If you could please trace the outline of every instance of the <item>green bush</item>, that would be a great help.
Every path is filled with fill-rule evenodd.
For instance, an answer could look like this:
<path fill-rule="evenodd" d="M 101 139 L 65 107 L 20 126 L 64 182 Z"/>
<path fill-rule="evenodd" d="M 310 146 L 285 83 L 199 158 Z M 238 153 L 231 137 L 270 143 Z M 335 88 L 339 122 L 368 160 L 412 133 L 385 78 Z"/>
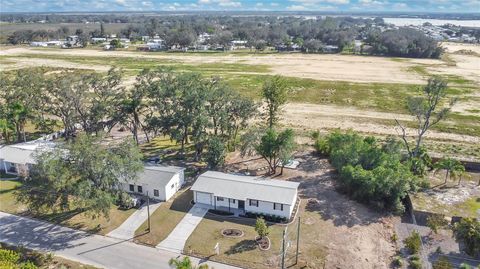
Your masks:
<path fill-rule="evenodd" d="M 406 248 L 411 252 L 409 253 L 415 254 L 419 253 L 421 246 L 421 238 L 418 232 L 414 231 L 413 231 L 410 236 L 404 239 L 403 243 L 404 243 Z"/>
<path fill-rule="evenodd" d="M 454 232 L 457 239 L 463 242 L 465 246 L 466 253 L 474 257 L 480 257 L 480 223 L 476 219 L 468 218 L 463 218 L 460 222 L 456 223 L 454 227 Z"/>
<path fill-rule="evenodd" d="M 447 257 L 441 256 L 437 261 L 433 263 L 433 269 L 453 269 L 453 265 L 450 262 Z"/>
<path fill-rule="evenodd" d="M 427 226 L 436 234 L 438 233 L 438 229 L 440 229 L 445 227 L 448 225 L 448 221 L 445 219 L 444 215 L 440 215 L 434 214 L 427 217 Z"/>
<path fill-rule="evenodd" d="M 410 260 L 409 264 L 410 266 L 410 268 L 415 269 L 422 269 L 422 264 L 420 260 Z"/>
<path fill-rule="evenodd" d="M 327 156 L 329 155 L 331 150 L 329 145 L 328 140 L 320 137 L 315 140 L 314 147 L 318 154 L 322 156 Z"/>
<path fill-rule="evenodd" d="M 472 268 L 469 264 L 463 263 L 461 265 L 460 263 L 459 269 L 472 269 Z"/>
<path fill-rule="evenodd" d="M 409 166 L 402 163 L 402 154 L 398 147 L 379 145 L 374 137 L 363 137 L 352 131 L 346 133 L 334 132 L 327 136 L 325 140 L 327 145 L 323 142 L 319 142 L 318 148 L 327 148 L 329 151 L 329 158 L 332 164 L 340 173 L 340 188 L 355 200 L 369 204 L 383 210 L 388 210 L 399 214 L 403 213 L 405 209 L 401 201 L 409 191 L 414 191 L 417 189 L 418 179 L 411 172 Z"/>
<path fill-rule="evenodd" d="M 24 263 L 22 263 L 19 267 L 19 269 L 35 269 L 39 268 L 33 263 L 34 262 L 28 261 Z"/>
<path fill-rule="evenodd" d="M 0 249 L 0 264 L 15 264 L 19 261 L 20 257 L 20 254 L 12 250 L 4 249 Z"/>
<path fill-rule="evenodd" d="M 400 256 L 396 256 L 393 258 L 392 265 L 395 267 L 401 267 L 403 264 L 402 258 Z"/>

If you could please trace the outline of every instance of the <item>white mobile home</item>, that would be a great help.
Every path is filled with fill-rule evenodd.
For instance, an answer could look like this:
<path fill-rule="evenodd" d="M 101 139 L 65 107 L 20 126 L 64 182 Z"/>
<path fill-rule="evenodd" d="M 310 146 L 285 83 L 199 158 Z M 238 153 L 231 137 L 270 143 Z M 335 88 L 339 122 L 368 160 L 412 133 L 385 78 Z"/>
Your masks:
<path fill-rule="evenodd" d="M 198 177 L 191 189 L 194 193 L 194 202 L 200 204 L 207 205 L 215 209 L 229 211 L 232 209 L 238 209 L 247 212 L 290 218 L 294 209 L 297 200 L 299 183 L 258 177 L 235 175 L 212 171 L 208 171 Z"/>
<path fill-rule="evenodd" d="M 38 151 L 54 148 L 54 143 L 49 141 L 41 140 L 36 140 L 28 142 L 11 145 L 5 145 L 0 147 L 0 171 L 3 171 L 8 174 L 23 176 L 27 176 L 29 172 L 31 165 L 35 164 L 34 153 Z"/>
<path fill-rule="evenodd" d="M 171 166 L 145 166 L 143 170 L 135 182 L 122 183 L 124 190 L 131 193 L 143 195 L 148 195 L 150 198 L 162 201 L 167 201 L 179 190 L 184 183 L 184 168 Z"/>

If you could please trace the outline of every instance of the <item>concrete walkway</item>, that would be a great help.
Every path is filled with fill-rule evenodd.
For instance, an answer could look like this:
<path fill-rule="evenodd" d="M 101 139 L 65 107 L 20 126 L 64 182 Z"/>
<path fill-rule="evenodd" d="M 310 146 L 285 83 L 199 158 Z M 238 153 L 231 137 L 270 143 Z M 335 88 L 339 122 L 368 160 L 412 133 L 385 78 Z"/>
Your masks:
<path fill-rule="evenodd" d="M 85 264 L 92 265 L 101 268 L 130 269 L 171 269 L 167 262 L 172 258 L 176 258 L 180 255 L 172 252 L 136 244 L 127 240 L 122 240 L 105 236 L 95 235 L 38 220 L 27 218 L 0 212 L 0 242 L 18 246 L 21 245 L 27 248 L 45 252 L 50 252 L 58 256 Z M 209 265 L 209 268 L 222 269 L 234 269 L 239 267 L 235 267 L 213 262 L 205 262 L 191 256 L 191 261 L 195 264 L 204 263 Z"/>
<path fill-rule="evenodd" d="M 181 221 L 169 235 L 166 239 L 159 243 L 156 247 L 162 249 L 170 251 L 177 253 L 181 253 L 183 251 L 186 241 L 208 211 L 208 208 L 199 206 L 200 205 L 194 205 L 184 217 Z"/>
<path fill-rule="evenodd" d="M 137 210 L 126 220 L 118 227 L 106 235 L 108 236 L 120 239 L 128 240 L 133 238 L 136 230 L 148 219 L 148 212 L 146 204 Z M 160 206 L 161 202 L 156 202 L 154 203 L 150 203 L 150 215 L 152 215 L 155 210 Z"/>

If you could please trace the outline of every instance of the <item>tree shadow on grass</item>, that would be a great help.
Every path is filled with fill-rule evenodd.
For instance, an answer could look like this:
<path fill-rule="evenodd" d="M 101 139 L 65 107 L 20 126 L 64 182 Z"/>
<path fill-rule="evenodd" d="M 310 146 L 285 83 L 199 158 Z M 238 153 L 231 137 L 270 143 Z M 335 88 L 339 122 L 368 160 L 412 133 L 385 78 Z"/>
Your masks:
<path fill-rule="evenodd" d="M 257 247 L 256 241 L 252 240 L 244 239 L 246 240 L 243 240 L 230 247 L 230 249 L 225 252 L 225 254 L 230 255 L 232 255 L 245 252 L 246 251 L 251 251 L 256 249 Z"/>

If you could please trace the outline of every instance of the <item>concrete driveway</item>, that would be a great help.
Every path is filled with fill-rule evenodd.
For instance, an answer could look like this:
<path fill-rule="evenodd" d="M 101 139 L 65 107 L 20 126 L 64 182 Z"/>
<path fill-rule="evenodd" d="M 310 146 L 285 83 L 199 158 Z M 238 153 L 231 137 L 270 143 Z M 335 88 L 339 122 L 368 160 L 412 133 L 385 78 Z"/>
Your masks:
<path fill-rule="evenodd" d="M 181 253 L 183 250 L 187 240 L 208 211 L 209 208 L 200 206 L 198 204 L 193 206 L 181 221 L 169 235 L 166 239 L 159 243 L 156 247 L 160 249 L 171 251 L 177 253 Z"/>
<path fill-rule="evenodd" d="M 180 255 L 172 252 L 136 244 L 127 240 L 122 240 L 114 238 L 96 235 L 37 220 L 18 216 L 0 212 L 0 242 L 17 246 L 22 245 L 27 248 L 45 252 L 51 252 L 55 255 L 78 262 L 95 266 L 101 268 L 130 269 L 171 269 L 167 262 L 172 258 L 176 258 Z M 207 262 L 191 257 L 192 262 L 195 264 L 204 263 L 209 265 L 209 268 L 222 269 L 234 269 L 235 267 L 213 262 Z"/>
<path fill-rule="evenodd" d="M 107 234 L 107 236 L 125 240 L 129 240 L 133 238 L 136 230 L 148 219 L 148 211 L 145 203 L 142 207 L 137 210 L 126 220 L 122 223 L 119 227 Z M 151 202 L 149 207 L 150 209 L 150 216 L 161 204 L 161 202 Z"/>

